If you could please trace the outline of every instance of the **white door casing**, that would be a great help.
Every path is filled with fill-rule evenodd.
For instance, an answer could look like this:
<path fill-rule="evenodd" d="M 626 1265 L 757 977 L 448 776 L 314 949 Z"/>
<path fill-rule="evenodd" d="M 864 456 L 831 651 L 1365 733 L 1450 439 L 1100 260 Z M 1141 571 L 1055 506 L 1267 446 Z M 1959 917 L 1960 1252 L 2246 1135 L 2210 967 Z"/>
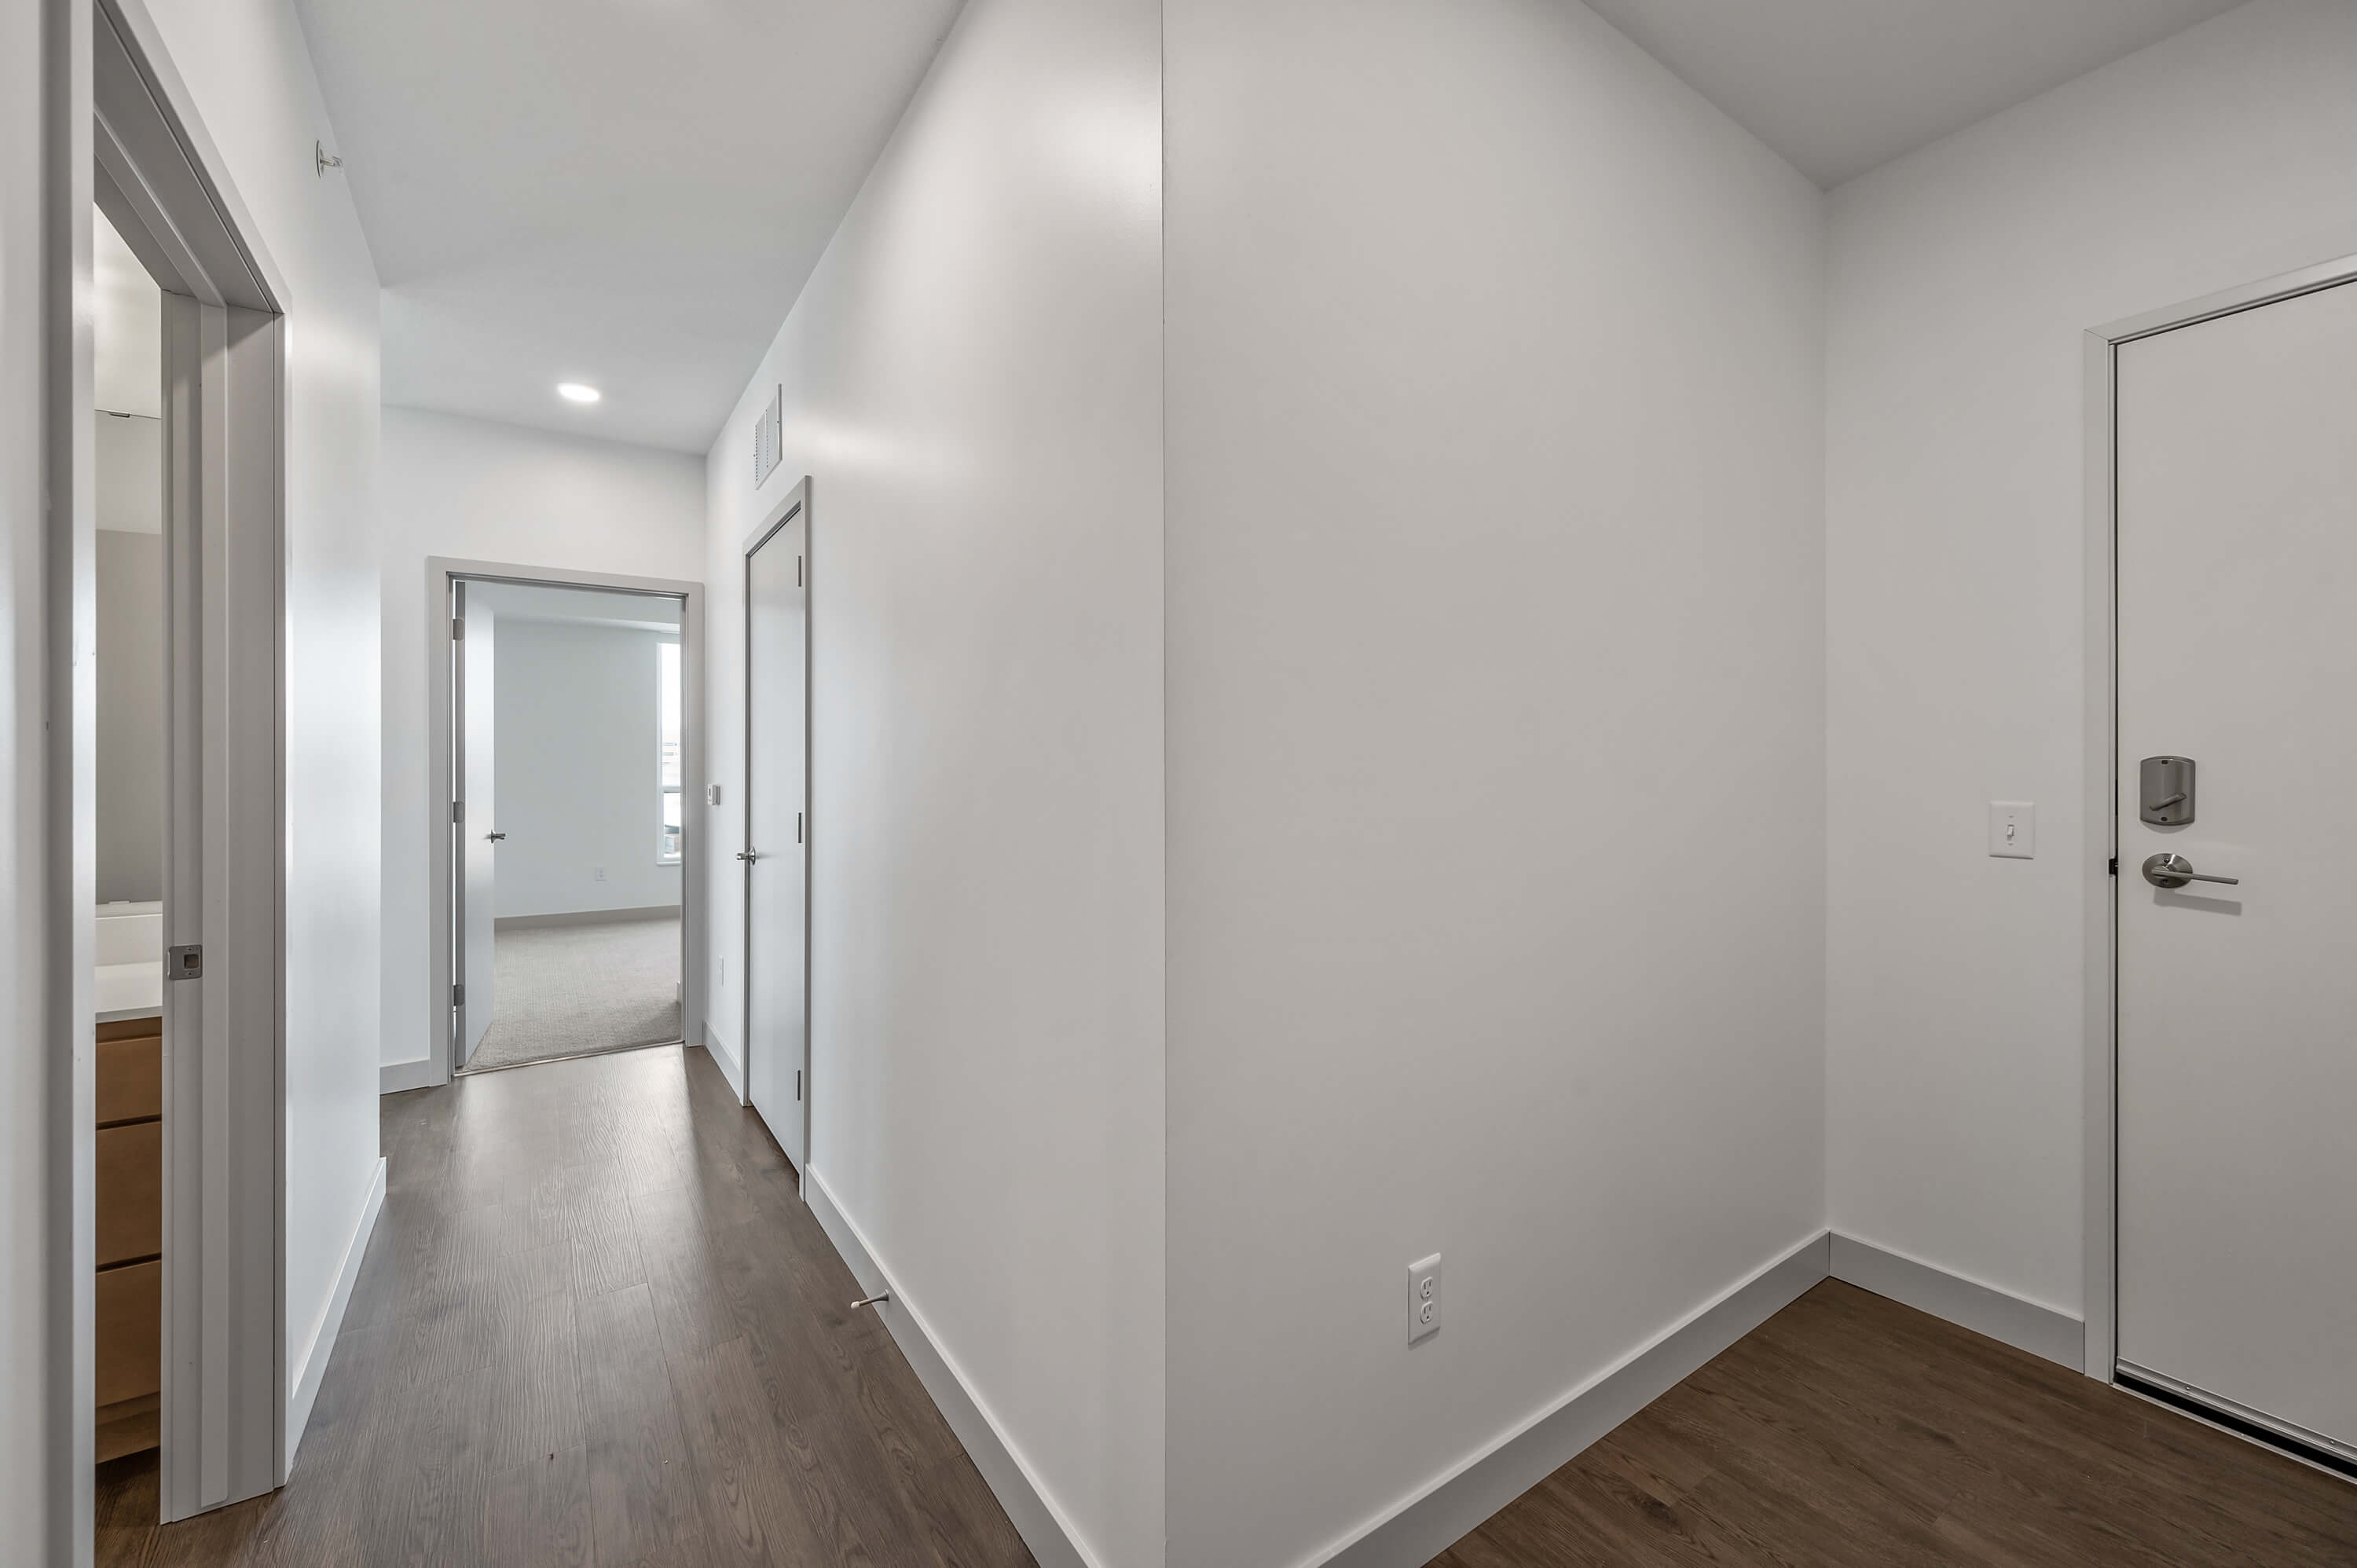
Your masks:
<path fill-rule="evenodd" d="M 2357 642 L 2348 608 L 2357 582 L 2357 289 L 2345 284 L 2120 344 L 2115 360 L 2117 570 L 2117 1354 L 2125 1370 L 2148 1372 L 2281 1430 L 2357 1451 L 2357 1170 L 2347 1153 L 2357 1128 L 2357 884 L 2332 852 L 2335 809 L 2357 784 Z M 2139 820 L 2139 762 L 2152 756 L 2189 757 L 2197 765 L 2191 824 L 2157 827 Z M 2160 852 L 2240 884 L 2154 887 L 2140 868 Z"/>
<path fill-rule="evenodd" d="M 454 585 L 464 633 L 457 647 L 459 768 L 462 809 L 457 824 L 462 871 L 457 983 L 464 988 L 457 1040 L 457 1066 L 466 1065 L 496 1015 L 496 965 L 495 714 L 496 616 L 479 596 L 469 596 L 464 582 Z"/>
<path fill-rule="evenodd" d="M 747 772 L 744 822 L 746 908 L 744 970 L 747 1095 L 798 1170 L 806 1163 L 808 1059 L 806 1020 L 808 523 L 806 504 L 795 503 L 785 520 L 757 536 L 746 551 L 747 704 Z"/>

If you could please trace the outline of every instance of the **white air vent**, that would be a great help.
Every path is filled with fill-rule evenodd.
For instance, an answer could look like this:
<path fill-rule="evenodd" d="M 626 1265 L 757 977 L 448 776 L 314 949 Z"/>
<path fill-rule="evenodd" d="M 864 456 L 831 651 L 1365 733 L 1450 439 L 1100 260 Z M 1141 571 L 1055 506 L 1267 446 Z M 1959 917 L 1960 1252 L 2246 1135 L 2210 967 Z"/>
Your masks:
<path fill-rule="evenodd" d="M 781 456 L 782 389 L 780 385 L 766 407 L 757 417 L 754 437 L 754 478 L 757 488 L 778 467 Z"/>

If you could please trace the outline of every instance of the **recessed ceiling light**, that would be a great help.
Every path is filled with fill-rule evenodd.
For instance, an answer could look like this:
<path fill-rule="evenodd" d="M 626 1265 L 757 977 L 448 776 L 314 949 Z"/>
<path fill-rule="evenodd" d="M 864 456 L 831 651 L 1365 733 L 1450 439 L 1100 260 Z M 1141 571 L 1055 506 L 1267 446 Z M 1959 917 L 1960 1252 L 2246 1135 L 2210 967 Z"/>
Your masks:
<path fill-rule="evenodd" d="M 598 403 L 602 395 L 597 389 L 582 383 L 567 382 L 559 384 L 556 390 L 563 398 L 575 403 L 586 404 Z"/>

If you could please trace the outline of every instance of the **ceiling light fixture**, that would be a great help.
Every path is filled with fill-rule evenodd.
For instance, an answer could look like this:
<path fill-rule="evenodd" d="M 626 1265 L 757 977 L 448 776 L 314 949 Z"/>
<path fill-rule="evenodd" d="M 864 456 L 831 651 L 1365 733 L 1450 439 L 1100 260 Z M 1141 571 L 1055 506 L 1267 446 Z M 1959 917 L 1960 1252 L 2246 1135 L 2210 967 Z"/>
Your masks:
<path fill-rule="evenodd" d="M 567 382 L 559 384 L 556 390 L 563 398 L 576 403 L 587 404 L 600 402 L 602 394 L 597 389 L 582 383 Z"/>

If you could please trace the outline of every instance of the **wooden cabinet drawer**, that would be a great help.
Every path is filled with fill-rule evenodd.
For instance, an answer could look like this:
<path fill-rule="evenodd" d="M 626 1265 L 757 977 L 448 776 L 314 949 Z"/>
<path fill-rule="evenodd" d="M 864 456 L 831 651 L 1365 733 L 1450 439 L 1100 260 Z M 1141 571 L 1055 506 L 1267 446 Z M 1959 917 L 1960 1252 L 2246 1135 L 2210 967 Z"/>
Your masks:
<path fill-rule="evenodd" d="M 156 1256 L 161 1252 L 162 1122 L 151 1122 L 100 1130 L 96 1135 L 96 1262 L 101 1268 L 130 1259 Z"/>
<path fill-rule="evenodd" d="M 160 1294 L 162 1265 L 159 1261 L 101 1272 L 96 1277 L 95 1346 L 96 1376 L 95 1402 L 102 1407 L 158 1391 L 160 1385 Z"/>
<path fill-rule="evenodd" d="M 100 1025 L 96 1050 L 96 1122 L 101 1125 L 161 1116 L 163 1109 L 160 1034 L 109 1037 L 109 1031 L 123 1026 Z M 154 1020 L 139 1020 L 143 1026 L 153 1028 Z"/>

